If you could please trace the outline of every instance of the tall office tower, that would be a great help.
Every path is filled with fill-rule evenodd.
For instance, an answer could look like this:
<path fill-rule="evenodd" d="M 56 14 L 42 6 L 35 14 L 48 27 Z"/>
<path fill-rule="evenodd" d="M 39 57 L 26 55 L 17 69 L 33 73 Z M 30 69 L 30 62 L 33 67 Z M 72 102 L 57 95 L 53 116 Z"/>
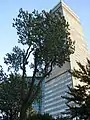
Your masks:
<path fill-rule="evenodd" d="M 78 68 L 76 61 L 78 61 L 85 65 L 86 61 L 86 57 L 88 57 L 88 51 L 85 39 L 84 40 L 83 30 L 80 22 L 79 19 L 75 13 L 64 3 L 62 3 L 60 2 L 53 10 L 53 12 L 60 11 L 65 17 L 65 18 L 68 22 L 70 26 L 70 30 L 71 36 L 72 41 L 75 41 L 75 53 L 70 56 L 70 62 L 66 62 L 61 69 L 56 66 L 53 71 L 51 76 L 50 77 L 45 79 L 43 87 L 43 91 L 42 108 L 42 112 L 45 112 L 50 114 L 54 116 L 57 116 L 61 113 L 59 112 L 63 112 L 67 106 L 65 104 L 65 100 L 63 100 L 61 96 L 64 96 L 68 90 L 67 85 L 73 87 L 79 83 L 71 76 L 71 75 L 68 71 L 74 68 L 74 66 L 77 70 Z"/>

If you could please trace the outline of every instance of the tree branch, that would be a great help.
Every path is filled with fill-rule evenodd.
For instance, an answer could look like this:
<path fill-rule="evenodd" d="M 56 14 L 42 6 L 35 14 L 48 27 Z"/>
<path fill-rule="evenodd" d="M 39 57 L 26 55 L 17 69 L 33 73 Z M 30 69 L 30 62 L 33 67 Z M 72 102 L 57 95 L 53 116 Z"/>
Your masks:
<path fill-rule="evenodd" d="M 26 57 L 26 61 L 27 61 L 30 55 L 34 49 L 32 47 L 31 50 L 27 55 Z"/>
<path fill-rule="evenodd" d="M 26 55 L 26 57 L 29 51 L 30 47 L 30 46 L 29 46 L 27 50 Z"/>
<path fill-rule="evenodd" d="M 51 63 L 50 68 L 50 70 L 45 74 L 43 76 L 40 80 L 37 86 L 37 88 L 31 99 L 31 102 L 28 104 L 32 104 L 32 103 L 37 96 L 37 94 L 39 91 L 40 86 L 44 78 L 50 74 L 52 70 L 54 59 Z"/>
<path fill-rule="evenodd" d="M 28 100 L 30 97 L 32 93 L 33 86 L 35 81 L 35 77 L 37 70 L 37 54 L 35 52 L 35 67 L 32 79 L 28 93 L 25 100 L 24 101 L 24 102 L 28 102 Z"/>

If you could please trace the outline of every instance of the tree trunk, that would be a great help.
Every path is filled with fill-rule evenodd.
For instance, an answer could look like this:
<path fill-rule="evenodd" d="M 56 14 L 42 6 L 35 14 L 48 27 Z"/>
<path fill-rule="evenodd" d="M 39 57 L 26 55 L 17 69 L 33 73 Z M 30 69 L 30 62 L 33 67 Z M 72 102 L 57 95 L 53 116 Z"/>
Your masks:
<path fill-rule="evenodd" d="M 6 113 L 6 120 L 8 120 L 8 110 Z"/>
<path fill-rule="evenodd" d="M 21 108 L 20 116 L 20 120 L 25 120 L 26 118 L 26 110 L 27 108 L 25 103 L 24 103 Z"/>
<path fill-rule="evenodd" d="M 12 108 L 10 111 L 10 120 L 12 120 Z"/>

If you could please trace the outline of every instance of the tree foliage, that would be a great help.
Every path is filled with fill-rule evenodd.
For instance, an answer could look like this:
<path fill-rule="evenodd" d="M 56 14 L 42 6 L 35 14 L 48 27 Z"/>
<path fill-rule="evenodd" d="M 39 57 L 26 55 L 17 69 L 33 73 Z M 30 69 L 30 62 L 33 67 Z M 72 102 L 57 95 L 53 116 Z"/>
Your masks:
<path fill-rule="evenodd" d="M 19 119 L 19 115 L 21 108 L 22 103 L 21 96 L 22 79 L 23 78 L 19 75 L 17 74 L 13 75 L 15 74 L 10 74 L 9 76 L 8 74 L 7 80 L 5 79 L 6 77 L 2 76 L 1 79 L 2 77 L 0 85 L 0 109 L 2 116 L 3 119 L 8 120 L 6 119 L 11 120 L 17 120 Z M 25 93 L 24 95 L 28 93 L 30 83 L 29 83 L 31 78 L 26 78 L 24 84 L 24 93 Z M 31 106 L 28 106 L 28 113 L 26 115 L 27 117 L 29 113 L 30 115 L 34 113 L 38 113 L 34 111 L 36 110 Z M 41 98 L 41 92 L 37 97 L 33 103 L 33 104 L 37 104 L 37 100 L 38 102 Z M 7 75 L 5 74 L 4 73 L 2 68 L 2 71 L 0 71 L 1 74 L 3 71 L 3 75 Z M 34 86 L 34 91 L 36 88 L 36 86 Z M 4 77 L 4 79 L 2 78 Z"/>
<path fill-rule="evenodd" d="M 74 88 L 69 88 L 69 92 L 67 92 L 69 96 L 70 97 L 65 96 L 64 98 L 67 100 L 67 104 L 68 108 L 65 113 L 66 115 L 67 113 L 67 117 L 68 115 L 70 119 L 76 118 L 78 120 L 89 120 L 90 118 L 90 60 L 87 59 L 87 65 L 82 65 L 81 63 L 77 62 L 78 66 L 79 66 L 79 70 L 74 69 L 72 73 L 74 77 L 80 81 L 82 83 L 78 85 Z"/>
<path fill-rule="evenodd" d="M 1 112 L 5 115 L 3 116 L 6 116 L 6 119 L 13 120 L 11 119 L 16 120 L 17 120 L 19 111 L 20 111 L 20 107 L 21 103 L 20 98 L 20 88 L 21 80 L 20 76 L 16 76 L 10 75 L 10 78 L 6 81 L 2 81 L 0 84 L 0 108 Z"/>
<path fill-rule="evenodd" d="M 25 114 L 28 108 L 28 106 L 32 105 L 33 102 L 36 98 L 38 94 L 42 81 L 47 76 L 52 72 L 54 66 L 56 65 L 60 67 L 66 62 L 64 61 L 69 61 L 69 55 L 73 53 L 74 49 L 73 43 L 72 42 L 70 38 L 69 27 L 69 26 L 65 19 L 61 14 L 60 12 L 53 13 L 52 11 L 48 12 L 42 11 L 40 14 L 39 12 L 35 10 L 31 13 L 22 9 L 21 10 L 20 8 L 19 13 L 16 19 L 14 19 L 13 27 L 15 27 L 17 31 L 18 38 L 18 42 L 22 45 L 24 49 L 22 49 L 17 46 L 14 47 L 12 53 L 7 53 L 5 59 L 4 57 L 5 62 L 8 66 L 9 70 L 11 70 L 11 68 L 13 68 L 15 73 L 16 73 L 20 70 L 22 70 L 22 79 L 20 97 L 21 95 L 21 104 L 22 102 L 20 113 L 20 120 L 25 120 Z M 30 66 L 30 70 L 31 68 L 33 72 L 32 78 L 30 82 L 29 89 L 26 95 L 24 88 L 25 77 L 27 77 L 27 66 Z M 30 58 L 32 54 L 33 56 L 33 61 L 30 61 Z M 36 77 L 39 76 L 39 81 L 38 79 L 37 85 L 36 82 Z M 33 85 L 36 85 L 36 88 L 37 89 L 34 89 Z"/>
<path fill-rule="evenodd" d="M 58 117 L 55 119 L 56 118 L 52 117 L 52 115 L 50 115 L 46 113 L 47 114 L 37 114 L 30 116 L 27 120 L 70 120 L 68 118 L 64 117 L 60 116 L 62 117 Z"/>
<path fill-rule="evenodd" d="M 42 114 L 44 115 L 40 114 L 35 114 L 37 115 L 28 116 L 30 117 L 26 120 L 55 120 L 51 115 L 47 114 Z"/>
<path fill-rule="evenodd" d="M 2 81 L 6 81 L 8 76 L 7 75 L 3 70 L 2 66 L 0 64 L 0 84 Z"/>

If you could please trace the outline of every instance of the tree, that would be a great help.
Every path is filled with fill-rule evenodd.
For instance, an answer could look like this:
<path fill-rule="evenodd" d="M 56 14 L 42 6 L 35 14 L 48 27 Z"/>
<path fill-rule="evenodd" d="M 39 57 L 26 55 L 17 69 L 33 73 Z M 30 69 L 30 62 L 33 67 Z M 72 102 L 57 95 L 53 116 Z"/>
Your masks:
<path fill-rule="evenodd" d="M 51 115 L 47 114 L 42 114 L 44 115 L 40 114 L 38 114 L 30 116 L 27 120 L 55 120 Z"/>
<path fill-rule="evenodd" d="M 58 117 L 54 120 L 70 120 L 69 117 L 65 116 L 64 117 L 61 113 L 61 116 Z"/>
<path fill-rule="evenodd" d="M 3 114 L 4 112 L 4 116 L 6 116 L 6 119 L 10 120 L 14 119 L 12 120 L 17 120 L 19 111 L 20 111 L 20 107 L 21 103 L 20 98 L 20 83 L 21 81 L 19 76 L 15 76 L 15 78 L 12 74 L 9 79 L 6 81 L 1 82 L 0 87 L 0 109 Z"/>
<path fill-rule="evenodd" d="M 14 74 L 6 75 L 6 72 L 5 74 L 2 67 L 0 67 L 0 111 L 2 115 L 3 120 L 17 120 L 19 119 L 18 115 L 19 116 L 21 105 L 22 104 L 21 101 L 21 96 L 20 96 L 21 94 L 22 80 L 20 75 L 18 74 Z M 29 82 L 31 78 L 26 78 L 24 84 L 24 90 L 25 94 L 27 94 L 29 87 Z M 38 113 L 36 112 L 35 111 L 32 107 L 29 107 L 29 109 L 26 116 L 28 116 L 28 113 L 33 115 L 34 114 Z M 41 97 L 41 92 L 37 97 L 37 99 L 32 103 L 35 104 L 36 104 L 39 99 L 40 101 Z M 36 89 L 36 86 L 34 86 L 34 89 Z"/>
<path fill-rule="evenodd" d="M 77 63 L 79 67 L 79 70 L 74 69 L 72 73 L 75 78 L 79 80 L 79 81 L 84 84 L 80 84 L 78 85 L 74 88 L 69 88 L 69 92 L 67 92 L 69 96 L 70 97 L 64 96 L 63 99 L 64 97 L 67 101 L 67 104 L 68 108 L 65 113 L 66 114 L 70 117 L 70 119 L 76 118 L 78 120 L 89 120 L 90 118 L 90 60 L 87 59 L 87 65 L 85 65 L 85 66 L 78 62 Z"/>
<path fill-rule="evenodd" d="M 19 75 L 9 74 L 11 75 L 6 75 L 6 73 L 4 73 L 3 69 L 1 66 L 0 73 L 0 110 L 2 114 L 3 118 L 3 119 L 8 120 L 18 120 L 18 115 L 20 111 L 21 104 L 20 97 L 20 92 L 21 88 L 20 90 L 21 84 L 21 76 Z M 24 85 L 24 91 L 27 90 L 26 86 L 26 82 Z"/>
<path fill-rule="evenodd" d="M 20 116 L 20 120 L 25 120 L 25 114 L 29 106 L 31 106 L 33 102 L 36 98 L 37 96 L 42 82 L 45 78 L 45 77 L 49 76 L 52 71 L 54 66 L 56 65 L 60 67 L 67 61 L 69 61 L 69 55 L 73 53 L 74 49 L 74 47 L 69 35 L 70 35 L 69 30 L 69 26 L 65 19 L 61 14 L 60 12 L 54 13 L 52 11 L 48 12 L 42 11 L 40 14 L 39 12 L 34 10 L 32 13 L 27 12 L 29 11 L 24 11 L 21 9 L 20 8 L 18 16 L 15 20 L 14 18 L 13 28 L 14 26 L 17 30 L 17 34 L 19 37 L 18 42 L 22 44 L 24 47 L 23 51 L 21 48 L 20 48 L 16 46 L 13 48 L 13 52 L 11 53 L 7 53 L 6 55 L 5 62 L 8 66 L 9 64 L 9 70 L 12 68 L 14 68 L 14 72 L 16 72 L 16 73 L 20 70 L 22 70 L 22 80 L 21 95 L 20 93 L 21 99 L 21 103 L 22 103 L 21 107 Z M 26 69 L 30 64 L 30 69 L 32 69 L 33 73 L 32 78 L 30 82 L 29 89 L 27 94 L 26 95 L 23 88 L 24 86 L 25 78 L 27 75 L 27 69 Z M 33 86 L 36 84 L 36 79 L 37 75 L 40 78 L 37 83 L 35 91 Z M 30 56 L 33 55 L 33 61 L 30 61 Z"/>
<path fill-rule="evenodd" d="M 3 70 L 2 66 L 0 64 L 0 83 L 3 81 L 7 81 L 7 77 L 9 77 L 7 75 Z"/>

